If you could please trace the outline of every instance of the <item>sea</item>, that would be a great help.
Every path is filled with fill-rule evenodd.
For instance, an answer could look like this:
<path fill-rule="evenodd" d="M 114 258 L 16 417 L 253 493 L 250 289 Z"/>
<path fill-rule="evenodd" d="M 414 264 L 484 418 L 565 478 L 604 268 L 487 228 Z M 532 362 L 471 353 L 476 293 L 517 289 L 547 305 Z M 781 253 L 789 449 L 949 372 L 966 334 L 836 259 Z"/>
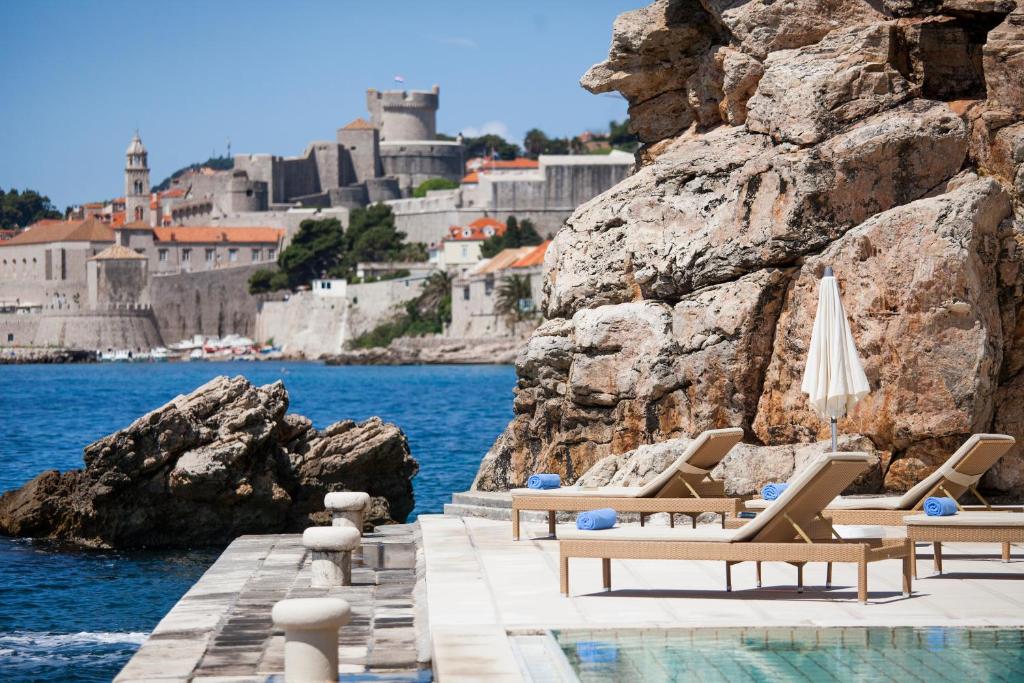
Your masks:
<path fill-rule="evenodd" d="M 503 365 L 343 367 L 310 362 L 235 362 L 222 362 L 0 366 L 0 491 L 17 488 L 44 470 L 82 468 L 82 449 L 89 443 L 131 423 L 134 419 L 219 375 L 242 375 L 258 385 L 283 380 L 290 397 L 290 412 L 307 415 L 318 429 L 345 418 L 360 420 L 376 415 L 403 428 L 421 469 L 414 482 L 416 504 L 412 517 L 441 511 L 453 492 L 469 489 L 480 460 L 512 416 L 513 367 Z M 161 618 L 215 560 L 220 550 L 205 548 L 180 551 L 86 551 L 52 543 L 0 537 L 0 681 L 110 681 Z"/>

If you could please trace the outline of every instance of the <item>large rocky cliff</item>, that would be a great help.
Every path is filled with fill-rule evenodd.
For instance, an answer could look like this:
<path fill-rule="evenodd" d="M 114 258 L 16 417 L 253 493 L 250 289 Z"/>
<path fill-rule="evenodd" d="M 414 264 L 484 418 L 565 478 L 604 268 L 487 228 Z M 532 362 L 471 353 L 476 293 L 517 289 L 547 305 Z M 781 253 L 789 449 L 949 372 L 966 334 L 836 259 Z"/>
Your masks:
<path fill-rule="evenodd" d="M 994 431 L 1016 435 L 1019 445 L 984 479 L 984 487 L 1010 495 L 1024 495 L 1024 272 L 1024 10 L 1008 0 L 661 0 L 616 19 L 609 57 L 583 75 L 582 85 L 593 92 L 618 91 L 628 99 L 633 127 L 644 142 L 634 175 L 578 209 L 557 235 L 547 255 L 545 320 L 518 358 L 513 420 L 482 462 L 474 487 L 498 490 L 522 483 L 531 471 L 558 471 L 571 482 L 603 457 L 715 427 L 741 426 L 749 443 L 769 447 L 825 438 L 828 424 L 811 412 L 799 388 L 822 270 L 833 265 L 873 391 L 839 427 L 867 437 L 880 454 L 875 489 L 904 490 L 944 460 L 971 432 Z"/>
<path fill-rule="evenodd" d="M 405 436 L 397 426 L 372 418 L 359 424 L 347 419 L 317 431 L 306 417 L 287 413 L 290 398 L 281 381 L 258 388 L 241 376 L 233 378 L 219 377 L 149 413 L 124 428 L 84 448 L 85 469 L 43 473 L 21 488 L 0 495 L 0 534 L 54 539 L 94 547 L 120 548 L 224 545 L 241 534 L 299 532 L 309 526 L 330 522 L 323 506 L 324 493 L 339 490 L 367 491 L 371 496 L 370 525 L 405 520 L 413 508 L 412 479 L 418 470 Z"/>

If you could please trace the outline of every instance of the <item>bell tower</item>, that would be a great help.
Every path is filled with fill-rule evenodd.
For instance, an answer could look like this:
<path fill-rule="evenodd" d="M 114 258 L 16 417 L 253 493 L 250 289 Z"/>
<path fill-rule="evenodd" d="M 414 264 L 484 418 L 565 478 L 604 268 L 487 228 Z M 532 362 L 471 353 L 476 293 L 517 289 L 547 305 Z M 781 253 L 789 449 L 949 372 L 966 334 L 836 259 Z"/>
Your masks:
<path fill-rule="evenodd" d="M 125 185 L 126 212 L 125 223 L 149 222 L 150 204 L 150 183 L 146 149 L 143 145 L 137 130 L 126 152 Z"/>

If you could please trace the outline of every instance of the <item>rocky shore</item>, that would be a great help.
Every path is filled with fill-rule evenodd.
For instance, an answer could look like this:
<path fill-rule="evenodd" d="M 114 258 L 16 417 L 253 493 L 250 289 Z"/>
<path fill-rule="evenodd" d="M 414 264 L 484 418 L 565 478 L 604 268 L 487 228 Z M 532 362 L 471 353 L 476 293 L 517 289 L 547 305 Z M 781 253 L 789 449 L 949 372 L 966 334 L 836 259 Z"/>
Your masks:
<path fill-rule="evenodd" d="M 872 391 L 839 426 L 842 432 L 861 435 L 881 457 L 868 489 L 902 491 L 936 468 L 973 432 L 999 432 L 1017 437 L 1017 446 L 986 475 L 981 486 L 995 495 L 1024 496 L 1024 29 L 1024 9 L 1019 2 L 813 0 L 726 2 L 703 0 L 660 0 L 616 19 L 608 59 L 587 71 L 580 83 L 594 93 L 617 91 L 629 101 L 631 124 L 643 142 L 635 174 L 574 211 L 547 251 L 542 322 L 518 358 L 514 418 L 483 461 L 474 488 L 498 490 L 522 484 L 532 471 L 558 472 L 570 483 L 602 459 L 717 427 L 741 426 L 751 447 L 789 449 L 827 437 L 828 424 L 810 410 L 800 388 L 820 278 L 826 265 L 834 268 Z"/>
<path fill-rule="evenodd" d="M 347 419 L 317 431 L 306 417 L 287 413 L 290 398 L 282 382 L 256 387 L 242 377 L 229 378 L 221 376 L 145 415 L 127 427 L 84 447 L 84 470 L 44 472 L 21 488 L 0 495 L 0 534 L 53 539 L 90 547 L 117 548 L 165 548 L 224 545 L 241 534 L 299 532 L 308 526 L 330 522 L 322 504 L 325 492 L 351 489 L 370 493 L 373 505 L 367 519 L 370 525 L 404 521 L 413 508 L 412 480 L 419 468 L 410 453 L 406 437 L 398 427 L 375 418 L 359 423 Z"/>
<path fill-rule="evenodd" d="M 525 345 L 526 339 L 513 337 L 488 339 L 435 339 L 399 338 L 386 347 L 352 350 L 321 358 L 328 365 L 404 365 L 427 364 L 513 364 L 521 348 Z"/>
<path fill-rule="evenodd" d="M 75 363 L 90 363 L 97 362 L 96 352 L 82 349 L 38 348 L 2 348 L 0 352 L 0 365 L 11 364 L 52 364 Z"/>

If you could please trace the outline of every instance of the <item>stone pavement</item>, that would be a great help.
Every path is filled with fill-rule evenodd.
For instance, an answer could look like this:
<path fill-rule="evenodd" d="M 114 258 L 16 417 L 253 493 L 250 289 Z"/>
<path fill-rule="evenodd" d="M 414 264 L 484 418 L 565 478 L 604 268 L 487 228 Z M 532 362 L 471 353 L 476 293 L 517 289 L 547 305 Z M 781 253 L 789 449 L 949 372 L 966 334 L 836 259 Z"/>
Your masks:
<path fill-rule="evenodd" d="M 379 528 L 377 533 L 364 536 L 361 553 L 353 557 L 353 586 L 328 589 L 311 589 L 309 559 L 298 535 L 244 536 L 234 541 L 214 564 L 163 619 L 115 680 L 121 683 L 140 681 L 242 682 L 276 680 L 283 671 L 283 632 L 275 631 L 270 616 L 273 605 L 284 598 L 332 596 L 346 599 L 353 608 L 353 620 L 340 631 L 339 656 L 341 677 L 369 681 L 429 681 L 432 673 L 417 662 L 430 662 L 428 645 L 417 642 L 413 593 L 416 582 L 416 550 L 413 524 Z"/>
<path fill-rule="evenodd" d="M 600 563 L 597 559 L 570 560 L 570 598 L 559 595 L 557 542 L 547 538 L 547 524 L 526 523 L 522 542 L 512 542 L 510 522 L 436 515 L 419 516 L 426 567 L 427 593 L 435 672 L 444 683 L 475 680 L 522 681 L 523 658 L 515 655 L 521 636 L 556 629 L 666 628 L 671 627 L 987 626 L 1024 627 L 1024 562 L 1017 546 L 1011 563 L 1001 563 L 999 544 L 950 544 L 944 547 L 944 577 L 932 577 L 930 546 L 919 546 L 919 575 L 912 598 L 902 598 L 899 560 L 872 563 L 869 570 L 869 603 L 861 606 L 856 600 L 856 566 L 835 564 L 832 590 L 824 590 L 824 567 L 810 564 L 805 572 L 806 592 L 797 594 L 795 568 L 778 562 L 764 564 L 764 589 L 756 589 L 752 562 L 733 567 L 733 593 L 724 592 L 724 571 L 722 562 L 632 560 L 612 562 L 613 591 L 602 591 Z"/>

